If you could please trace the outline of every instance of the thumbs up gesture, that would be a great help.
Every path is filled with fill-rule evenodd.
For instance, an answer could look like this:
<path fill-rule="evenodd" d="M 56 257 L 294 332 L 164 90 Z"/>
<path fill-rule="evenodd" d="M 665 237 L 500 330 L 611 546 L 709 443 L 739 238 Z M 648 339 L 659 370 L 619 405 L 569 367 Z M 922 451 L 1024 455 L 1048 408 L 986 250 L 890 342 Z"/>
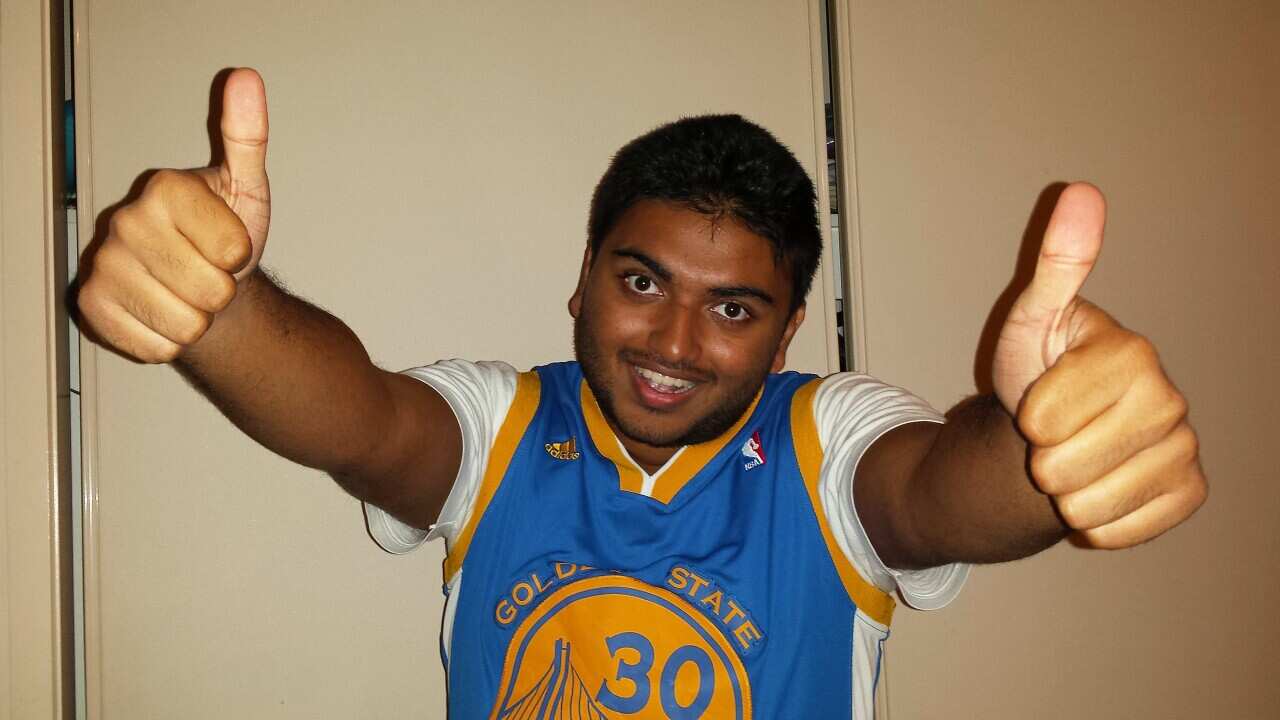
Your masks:
<path fill-rule="evenodd" d="M 1186 519 L 1207 497 L 1207 485 L 1199 462 L 1197 437 L 1187 421 L 1187 402 L 1163 371 L 1151 341 L 1119 325 L 1108 314 L 1078 295 L 1099 255 L 1105 218 L 1105 203 L 1099 191 L 1088 184 L 1073 184 L 1062 193 L 1048 225 L 1032 282 L 1016 300 L 1001 331 L 995 353 L 993 373 L 996 394 L 1030 445 L 1030 474 L 1041 491 L 1051 496 L 1063 520 L 1094 547 L 1123 548 L 1147 541 Z"/>
<path fill-rule="evenodd" d="M 224 161 L 217 166 L 190 171 L 160 170 L 153 174 L 136 200 L 116 210 L 109 218 L 108 231 L 86 266 L 77 300 L 82 323 L 102 343 L 142 362 L 170 362 L 202 338 L 217 315 L 235 299 L 238 283 L 250 275 L 257 266 L 265 245 L 270 221 L 270 190 L 265 165 L 268 130 L 265 90 L 260 76 L 251 69 L 237 69 L 226 78 L 220 125 Z"/>

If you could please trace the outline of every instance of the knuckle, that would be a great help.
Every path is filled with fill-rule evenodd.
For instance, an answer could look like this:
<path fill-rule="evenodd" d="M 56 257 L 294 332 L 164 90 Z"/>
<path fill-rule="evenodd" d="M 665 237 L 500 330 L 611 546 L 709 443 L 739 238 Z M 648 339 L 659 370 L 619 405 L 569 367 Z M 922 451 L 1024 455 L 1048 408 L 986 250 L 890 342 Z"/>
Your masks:
<path fill-rule="evenodd" d="M 209 329 L 212 323 L 212 316 L 207 313 L 196 311 L 195 318 L 192 324 L 195 331 L 195 338 L 191 341 L 193 342 L 203 336 Z"/>
<path fill-rule="evenodd" d="M 1202 506 L 1207 500 L 1209 496 L 1209 485 L 1206 477 L 1201 473 L 1197 473 L 1190 490 L 1192 505 L 1191 504 L 1192 511 Z"/>
<path fill-rule="evenodd" d="M 109 236 L 115 237 L 124 240 L 135 234 L 141 223 L 139 213 L 135 205 L 131 204 L 120 208 L 112 213 L 108 221 Z"/>
<path fill-rule="evenodd" d="M 1122 517 L 1127 514 L 1130 505 L 1137 498 L 1119 494 L 1113 494 L 1105 497 L 1099 502 L 1099 506 L 1089 520 L 1089 527 L 1097 527 Z"/>
<path fill-rule="evenodd" d="M 170 303 L 144 303 L 144 309 L 148 317 L 142 321 L 166 339 L 180 345 L 185 345 L 195 341 L 203 332 L 200 321 L 201 313 L 189 305 L 178 301 Z"/>
<path fill-rule="evenodd" d="M 1051 495 L 1057 495 L 1064 491 L 1066 483 L 1057 454 L 1048 449 L 1040 448 L 1033 448 L 1030 454 L 1029 464 L 1031 473 L 1038 487 L 1044 492 Z"/>
<path fill-rule="evenodd" d="M 153 245 L 147 249 L 145 262 L 154 272 L 159 280 L 161 277 L 174 278 L 180 278 L 189 272 L 188 264 L 176 249 L 172 243 L 162 242 Z"/>
<path fill-rule="evenodd" d="M 109 333 L 110 315 L 108 308 L 109 303 L 108 298 L 101 288 L 101 283 L 90 282 L 80 288 L 75 301 L 77 311 L 79 315 L 79 323 L 91 330 L 100 337 L 107 338 Z"/>
<path fill-rule="evenodd" d="M 221 249 L 221 266 L 229 268 L 238 268 L 244 265 L 250 259 L 252 252 L 252 246 L 248 237 L 241 232 L 228 233 Z"/>
<path fill-rule="evenodd" d="M 102 332 L 104 345 L 114 348 L 129 357 L 139 362 L 147 363 L 156 362 L 153 358 L 152 340 L 144 334 L 116 319 L 107 323 Z"/>
<path fill-rule="evenodd" d="M 192 312 L 190 316 L 177 323 L 173 331 L 173 340 L 180 345 L 185 346 L 193 344 L 201 338 L 207 330 L 210 324 L 209 318 L 204 313 Z"/>
<path fill-rule="evenodd" d="M 218 272 L 206 286 L 205 299 L 205 309 L 211 312 L 219 312 L 227 307 L 235 297 L 237 290 L 236 282 L 229 274 Z"/>
<path fill-rule="evenodd" d="M 96 294 L 105 295 L 110 295 L 107 285 L 106 279 L 116 280 L 127 275 L 130 263 L 129 258 L 130 252 L 116 244 L 104 243 L 94 256 L 86 285 L 97 283 Z"/>
<path fill-rule="evenodd" d="M 1056 444 L 1056 437 L 1051 426 L 1052 424 L 1048 413 L 1042 410 L 1043 405 L 1035 402 L 1027 402 L 1022 410 L 1018 415 L 1018 425 L 1021 432 L 1031 444 L 1042 447 Z"/>
<path fill-rule="evenodd" d="M 1079 497 L 1074 495 L 1057 497 L 1056 502 L 1058 512 L 1062 519 L 1069 527 L 1079 530 L 1088 528 L 1088 524 L 1084 515 Z"/>
<path fill-rule="evenodd" d="M 1161 477 L 1150 477 L 1137 484 L 1128 488 L 1126 492 L 1114 498 L 1111 518 L 1119 518 L 1149 506 L 1163 495 L 1166 486 Z"/>
<path fill-rule="evenodd" d="M 94 275 L 87 279 L 77 290 L 75 300 L 76 309 L 83 318 L 95 318 L 102 314 L 104 298 L 105 294 L 98 276 Z"/>
<path fill-rule="evenodd" d="M 1105 527 L 1079 531 L 1089 545 L 1097 549 L 1114 550 L 1130 547 L 1138 542 L 1133 538 Z"/>
<path fill-rule="evenodd" d="M 1068 349 L 1060 355 L 1054 364 L 1054 367 L 1058 367 L 1062 369 L 1062 374 L 1070 376 L 1078 372 L 1080 368 L 1088 365 L 1089 359 L 1087 354 L 1078 349 Z"/>
<path fill-rule="evenodd" d="M 165 188 L 179 185 L 185 181 L 184 173 L 180 171 L 172 169 L 164 168 L 155 171 L 145 184 L 144 192 L 162 192 Z"/>
<path fill-rule="evenodd" d="M 137 204 L 153 212 L 167 214 L 171 205 L 189 197 L 195 188 L 194 183 L 204 183 L 196 175 L 189 171 L 170 169 L 161 169 L 154 172 L 144 186 L 142 194 Z"/>
<path fill-rule="evenodd" d="M 167 327 L 170 319 L 162 312 L 143 299 L 130 295 L 119 297 L 118 301 L 127 313 L 147 327 L 157 332 L 162 332 L 162 329 Z"/>
<path fill-rule="evenodd" d="M 1122 345 L 1124 355 L 1132 361 L 1146 365 L 1159 365 L 1158 354 L 1154 345 L 1148 338 L 1137 333 L 1126 332 Z"/>
<path fill-rule="evenodd" d="M 1204 504 L 1208 500 L 1209 490 L 1207 480 L 1201 472 L 1194 472 L 1181 482 L 1181 487 L 1174 491 L 1179 495 L 1186 509 L 1185 515 L 1189 515 Z"/>
<path fill-rule="evenodd" d="M 1185 418 L 1189 410 L 1189 404 L 1185 397 L 1177 388 L 1167 381 L 1164 381 L 1164 404 L 1167 409 L 1168 419 L 1173 422 L 1177 422 Z"/>
<path fill-rule="evenodd" d="M 1181 423 L 1173 432 L 1170 439 L 1173 444 L 1177 459 L 1185 463 L 1194 463 L 1198 459 L 1200 442 L 1197 433 L 1186 423 Z"/>
<path fill-rule="evenodd" d="M 163 364 L 171 362 L 177 358 L 181 352 L 181 347 L 171 341 L 163 340 L 158 342 L 148 352 L 145 361 L 154 364 Z"/>

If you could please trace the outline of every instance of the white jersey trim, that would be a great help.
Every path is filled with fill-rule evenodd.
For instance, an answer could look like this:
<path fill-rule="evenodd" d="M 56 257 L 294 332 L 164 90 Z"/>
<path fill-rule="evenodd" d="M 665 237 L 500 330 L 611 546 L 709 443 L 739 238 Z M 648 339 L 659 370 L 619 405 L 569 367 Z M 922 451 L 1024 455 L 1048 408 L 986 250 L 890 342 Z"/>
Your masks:
<path fill-rule="evenodd" d="M 865 374 L 839 373 L 825 378 L 815 395 L 813 411 L 824 455 L 819 482 L 819 495 L 838 545 L 860 575 L 885 592 L 897 591 L 905 602 L 916 609 L 929 610 L 944 607 L 958 594 L 968 574 L 969 565 L 956 564 L 922 570 L 906 571 L 890 568 L 881 561 L 864 529 L 855 506 L 853 488 L 858 463 L 867 449 L 885 433 L 910 422 L 943 423 L 944 417 L 921 399 L 905 390 L 881 382 Z"/>
<path fill-rule="evenodd" d="M 852 720 L 874 720 L 877 700 L 881 690 L 880 680 L 882 671 L 883 648 L 889 634 L 888 628 L 872 619 L 860 611 L 856 611 L 853 619 L 851 681 L 852 694 L 851 713 Z"/>
<path fill-rule="evenodd" d="M 462 456 L 457 476 L 436 522 L 426 531 L 409 526 L 374 505 L 365 503 L 364 508 L 370 534 L 385 551 L 400 554 L 413 550 L 427 540 L 444 537 L 448 549 L 465 526 L 475 505 L 492 445 L 514 399 L 518 372 L 506 362 L 476 362 L 454 359 L 404 371 L 409 376 L 428 384 L 446 400 L 460 424 L 462 440 Z"/>

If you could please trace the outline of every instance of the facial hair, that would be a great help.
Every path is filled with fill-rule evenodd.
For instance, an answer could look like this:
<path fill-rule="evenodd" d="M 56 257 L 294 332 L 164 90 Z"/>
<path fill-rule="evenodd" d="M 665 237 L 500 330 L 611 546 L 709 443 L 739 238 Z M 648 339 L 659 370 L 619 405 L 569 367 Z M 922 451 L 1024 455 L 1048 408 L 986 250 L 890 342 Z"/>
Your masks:
<path fill-rule="evenodd" d="M 663 435 L 651 429 L 624 422 L 616 412 L 614 389 L 610 382 L 604 355 L 593 328 L 593 317 L 585 301 L 574 323 L 574 340 L 575 356 L 582 369 L 584 377 L 607 421 L 617 432 L 629 438 L 654 447 L 675 448 L 711 441 L 721 436 L 739 420 L 753 402 L 769 371 L 769 357 L 739 385 L 731 388 L 720 403 L 682 432 Z M 620 350 L 618 361 L 626 366 L 632 360 L 646 359 L 670 368 L 668 363 L 641 353 Z"/>

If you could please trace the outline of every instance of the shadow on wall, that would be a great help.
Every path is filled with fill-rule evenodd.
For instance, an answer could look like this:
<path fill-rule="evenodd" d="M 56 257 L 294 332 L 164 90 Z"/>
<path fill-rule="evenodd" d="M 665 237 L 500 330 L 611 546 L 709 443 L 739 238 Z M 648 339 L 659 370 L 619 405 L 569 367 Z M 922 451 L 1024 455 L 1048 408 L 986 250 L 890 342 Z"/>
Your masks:
<path fill-rule="evenodd" d="M 995 350 L 1000 332 L 1016 299 L 1029 284 L 1034 274 L 1040 247 L 1049 221 L 1058 199 L 1067 186 L 1067 182 L 1055 182 L 1046 187 L 1039 195 L 1023 233 L 1013 275 L 1009 283 L 999 296 L 991 310 L 980 334 L 973 368 L 975 384 L 979 393 L 986 394 L 993 393 L 992 372 Z"/>

